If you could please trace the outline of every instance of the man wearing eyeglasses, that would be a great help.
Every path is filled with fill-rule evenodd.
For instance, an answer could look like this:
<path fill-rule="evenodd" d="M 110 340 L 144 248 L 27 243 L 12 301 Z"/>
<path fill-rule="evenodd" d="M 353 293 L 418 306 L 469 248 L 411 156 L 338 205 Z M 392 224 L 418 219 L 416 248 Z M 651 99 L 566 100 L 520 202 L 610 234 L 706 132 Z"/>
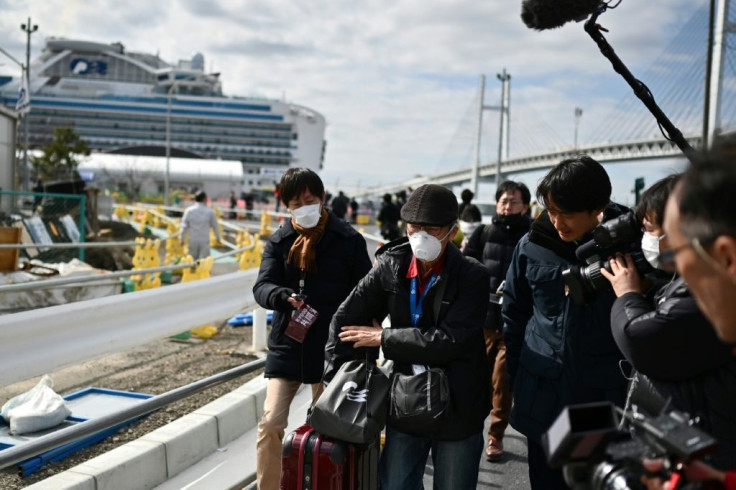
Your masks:
<path fill-rule="evenodd" d="M 391 242 L 376 252 L 377 263 L 355 288 L 333 317 L 326 355 L 327 367 L 326 380 L 330 380 L 343 362 L 364 355 L 362 348 L 367 347 L 375 359 L 381 346 L 385 358 L 394 361 L 394 373 L 419 374 L 428 368 L 441 368 L 447 376 L 451 400 L 444 415 L 433 427 L 421 429 L 390 419 L 386 429 L 386 441 L 379 464 L 379 479 L 382 490 L 421 489 L 427 458 L 432 451 L 434 489 L 474 490 L 477 484 L 479 464 L 484 442 L 483 426 L 490 407 L 490 376 L 485 354 L 482 328 L 489 295 L 489 274 L 478 261 L 463 256 L 452 241 L 457 232 L 458 206 L 454 194 L 447 188 L 432 183 L 416 189 L 401 210 L 401 218 L 407 225 L 407 237 Z M 390 315 L 391 328 L 382 329 L 379 322 Z"/>
<path fill-rule="evenodd" d="M 645 258 L 657 272 L 648 274 L 646 279 L 652 279 L 656 286 L 650 288 L 647 281 L 639 275 L 630 253 L 610 258 L 611 273 L 602 268 L 601 273 L 610 281 L 617 297 L 611 315 L 611 324 L 614 337 L 624 356 L 636 370 L 632 383 L 637 393 L 640 389 L 648 390 L 650 386 L 664 398 L 671 401 L 671 408 L 700 418 L 699 428 L 719 436 L 719 447 L 708 456 L 708 461 L 716 467 L 724 469 L 736 466 L 736 409 L 736 361 L 729 346 L 722 343 L 697 305 L 682 277 L 675 274 L 674 256 L 678 249 L 670 249 L 669 238 L 662 229 L 666 203 L 678 180 L 679 175 L 672 175 L 657 182 L 644 192 L 636 209 L 637 220 L 643 224 L 644 231 L 641 246 Z"/>
<path fill-rule="evenodd" d="M 668 201 L 665 213 L 664 228 L 669 240 L 671 249 L 668 254 L 674 261 L 678 271 L 688 284 L 700 308 L 713 325 L 720 338 L 730 344 L 736 343 L 736 161 L 732 146 L 711 152 L 704 160 L 690 167 L 684 174 Z M 724 472 L 697 461 L 684 466 L 683 473 L 690 482 L 715 481 L 720 487 L 730 490 L 736 489 L 736 468 Z M 669 485 L 658 478 L 642 478 L 650 490 L 669 490 Z M 662 467 L 662 461 L 645 461 L 645 466 L 649 471 L 658 472 Z M 736 411 L 735 405 L 730 412 Z"/>
<path fill-rule="evenodd" d="M 527 437 L 530 486 L 536 490 L 568 489 L 561 470 L 549 468 L 540 439 L 564 407 L 569 404 L 609 401 L 622 406 L 625 400 L 626 380 L 619 371 L 618 362 L 622 356 L 612 338 L 610 327 L 610 312 L 615 296 L 610 292 L 601 292 L 593 302 L 583 305 L 573 303 L 563 279 L 562 272 L 580 261 L 575 256 L 576 247 L 592 239 L 592 230 L 601 222 L 621 215 L 626 209 L 610 202 L 611 184 L 607 173 L 597 161 L 583 155 L 561 162 L 544 177 L 537 188 L 537 199 L 547 208 L 517 245 L 506 279 L 502 309 L 508 373 L 514 399 L 510 424 Z"/>
<path fill-rule="evenodd" d="M 508 425 L 512 402 L 512 398 L 507 379 L 506 358 L 506 348 L 503 338 L 503 321 L 501 317 L 501 303 L 503 282 L 511 262 L 514 250 L 521 237 L 529 231 L 531 221 L 527 214 L 531 197 L 530 192 L 525 184 L 507 180 L 499 185 L 496 191 L 496 214 L 491 224 L 477 228 L 470 237 L 463 253 L 480 261 L 489 270 L 491 295 L 484 325 L 486 351 L 492 375 L 492 406 L 488 436 L 484 457 L 489 461 L 500 461 L 503 457 L 503 438 Z"/>

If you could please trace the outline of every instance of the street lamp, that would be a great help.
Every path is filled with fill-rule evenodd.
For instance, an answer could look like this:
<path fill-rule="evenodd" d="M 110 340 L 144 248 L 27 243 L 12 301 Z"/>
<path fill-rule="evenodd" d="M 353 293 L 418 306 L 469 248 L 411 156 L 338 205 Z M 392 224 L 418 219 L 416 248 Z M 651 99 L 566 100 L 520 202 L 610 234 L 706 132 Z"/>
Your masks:
<path fill-rule="evenodd" d="M 27 114 L 23 117 L 24 131 L 24 163 L 22 171 L 23 190 L 29 190 L 28 159 L 29 133 L 29 117 Z M 39 29 L 37 25 L 31 23 L 31 19 L 29 16 L 27 23 L 21 24 L 20 29 L 27 33 L 25 74 L 27 82 L 30 88 L 30 60 L 31 34 Z"/>
<path fill-rule="evenodd" d="M 171 98 L 173 90 L 178 87 L 180 80 L 176 80 L 169 88 L 167 94 L 167 106 L 166 129 L 166 137 L 165 154 L 166 160 L 164 184 L 164 197 L 166 206 L 170 206 L 170 195 L 169 191 L 170 183 L 170 164 L 171 142 Z"/>

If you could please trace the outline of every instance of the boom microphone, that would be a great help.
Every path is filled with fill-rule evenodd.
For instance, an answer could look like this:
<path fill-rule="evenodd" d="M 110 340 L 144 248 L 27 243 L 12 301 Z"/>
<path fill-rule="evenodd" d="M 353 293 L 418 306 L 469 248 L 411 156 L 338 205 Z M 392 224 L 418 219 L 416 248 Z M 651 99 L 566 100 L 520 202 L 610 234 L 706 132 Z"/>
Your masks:
<path fill-rule="evenodd" d="M 529 27 L 540 31 L 560 27 L 570 21 L 579 21 L 584 19 L 593 13 L 604 3 L 600 0 L 523 0 L 522 7 L 521 17 L 524 23 Z"/>

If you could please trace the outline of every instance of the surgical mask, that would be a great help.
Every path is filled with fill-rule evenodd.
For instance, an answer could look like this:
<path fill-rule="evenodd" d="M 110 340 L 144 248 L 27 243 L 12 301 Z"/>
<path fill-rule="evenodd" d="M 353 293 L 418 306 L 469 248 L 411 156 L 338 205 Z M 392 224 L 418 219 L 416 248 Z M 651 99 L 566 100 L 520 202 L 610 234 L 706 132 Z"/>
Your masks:
<path fill-rule="evenodd" d="M 307 229 L 315 227 L 318 223 L 321 217 L 321 204 L 315 204 L 311 205 L 305 205 L 290 211 L 297 224 L 303 228 Z"/>
<path fill-rule="evenodd" d="M 656 269 L 660 269 L 660 264 L 658 258 L 660 251 L 659 243 L 665 236 L 658 237 L 648 232 L 644 232 L 641 243 L 641 247 L 644 258 L 650 263 L 650 265 Z"/>
<path fill-rule="evenodd" d="M 481 223 L 479 222 L 470 222 L 462 221 L 463 220 L 459 221 L 460 230 L 462 231 L 464 235 L 469 237 L 474 231 Z"/>
<path fill-rule="evenodd" d="M 430 235 L 426 232 L 422 230 L 414 233 L 408 237 L 412 251 L 416 258 L 424 262 L 431 262 L 438 258 L 442 250 L 442 245 L 441 240 L 447 237 L 452 229 L 441 239 L 439 239 Z"/>

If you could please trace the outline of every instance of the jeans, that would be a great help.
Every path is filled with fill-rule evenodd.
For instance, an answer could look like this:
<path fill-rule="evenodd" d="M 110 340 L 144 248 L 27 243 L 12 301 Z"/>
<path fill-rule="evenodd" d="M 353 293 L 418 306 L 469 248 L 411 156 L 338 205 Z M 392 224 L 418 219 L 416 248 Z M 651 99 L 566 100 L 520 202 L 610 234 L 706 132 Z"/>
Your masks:
<path fill-rule="evenodd" d="M 474 490 L 477 484 L 480 459 L 484 444 L 484 439 L 482 431 L 460 441 L 444 441 L 406 434 L 386 427 L 386 443 L 379 462 L 379 478 L 381 490 L 423 490 L 423 479 L 427 458 L 431 448 L 434 471 L 433 484 L 434 490 Z"/>

